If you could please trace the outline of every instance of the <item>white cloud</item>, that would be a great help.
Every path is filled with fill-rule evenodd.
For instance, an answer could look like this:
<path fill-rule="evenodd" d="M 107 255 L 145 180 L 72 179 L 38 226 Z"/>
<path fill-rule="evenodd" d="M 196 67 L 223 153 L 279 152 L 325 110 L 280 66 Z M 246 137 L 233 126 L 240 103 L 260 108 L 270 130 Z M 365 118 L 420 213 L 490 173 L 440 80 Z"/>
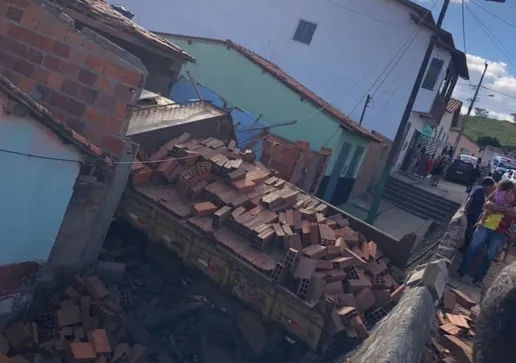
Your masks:
<path fill-rule="evenodd" d="M 511 114 L 516 112 L 516 77 L 509 73 L 507 64 L 503 62 L 499 62 L 487 60 L 488 64 L 488 68 L 482 85 L 490 89 L 481 88 L 475 106 L 489 110 L 491 117 L 506 120 L 513 121 Z M 484 69 L 485 59 L 479 56 L 467 54 L 467 59 L 470 77 L 470 82 L 474 85 L 478 84 L 482 73 Z M 461 112 L 466 113 L 469 103 L 468 98 L 472 98 L 475 90 L 466 86 L 460 86 L 468 83 L 460 78 L 458 84 L 452 96 L 464 102 L 464 106 Z M 510 95 L 515 95 L 514 99 L 503 95 L 497 92 L 501 92 Z"/>

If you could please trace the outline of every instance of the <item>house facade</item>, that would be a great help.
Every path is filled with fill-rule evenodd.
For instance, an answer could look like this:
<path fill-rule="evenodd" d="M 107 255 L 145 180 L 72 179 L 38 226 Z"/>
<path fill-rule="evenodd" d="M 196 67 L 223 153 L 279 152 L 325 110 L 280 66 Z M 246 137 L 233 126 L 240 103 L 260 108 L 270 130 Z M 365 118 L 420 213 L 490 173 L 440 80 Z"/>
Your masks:
<path fill-rule="evenodd" d="M 166 0 L 155 0 L 146 3 L 133 0 L 123 0 L 122 3 L 132 9 L 139 23 L 156 31 L 232 40 L 252 50 L 280 67 L 352 119 L 359 120 L 368 93 L 372 96 L 372 103 L 365 113 L 362 125 L 392 140 L 395 135 L 435 24 L 430 11 L 408 0 L 319 1 L 315 0 L 275 0 L 255 1 L 223 0 L 215 2 L 192 0 L 178 8 Z M 437 127 L 458 77 L 468 78 L 465 55 L 456 49 L 451 34 L 443 31 L 433 54 L 404 135 L 405 139 L 397 164 L 399 168 L 409 144 L 422 133 L 431 133 Z"/>
<path fill-rule="evenodd" d="M 247 49 L 233 42 L 214 39 L 165 34 L 159 34 L 176 44 L 194 57 L 197 61 L 185 65 L 182 70 L 183 78 L 173 88 L 171 98 L 176 101 L 184 101 L 198 97 L 190 83 L 189 76 L 196 81 L 198 92 L 202 92 L 204 87 L 225 101 L 224 107 L 229 108 L 239 107 L 258 119 L 250 125 L 240 125 L 240 120 L 233 115 L 233 121 L 239 123 L 235 129 L 238 137 L 240 130 L 256 129 L 260 132 L 269 127 L 271 133 L 294 143 L 299 140 L 308 142 L 310 148 L 316 151 L 323 149 L 331 149 L 331 156 L 328 162 L 317 195 L 338 204 L 346 200 L 370 142 L 379 142 L 377 138 L 286 73 L 279 67 Z M 245 146 L 249 140 L 239 140 L 239 144 Z M 330 181 L 332 174 L 334 178 Z"/>
<path fill-rule="evenodd" d="M 478 157 L 482 157 L 482 147 L 473 140 L 466 135 L 464 133 L 460 139 L 460 140 L 456 150 L 454 152 L 454 158 L 457 158 L 459 155 L 464 154 L 473 156 Z M 455 129 L 452 129 L 449 134 L 448 144 L 453 147 L 459 134 L 459 131 Z"/>

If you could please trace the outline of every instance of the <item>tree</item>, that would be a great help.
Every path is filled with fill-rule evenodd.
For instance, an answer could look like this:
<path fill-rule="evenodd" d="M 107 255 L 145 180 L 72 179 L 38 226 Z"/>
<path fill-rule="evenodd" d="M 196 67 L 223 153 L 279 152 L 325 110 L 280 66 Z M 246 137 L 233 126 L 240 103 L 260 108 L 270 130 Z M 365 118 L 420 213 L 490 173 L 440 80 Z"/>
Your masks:
<path fill-rule="evenodd" d="M 491 146 L 496 147 L 500 147 L 501 145 L 500 141 L 495 137 L 487 136 L 481 136 L 483 137 L 478 137 L 476 141 L 481 147 Z"/>
<path fill-rule="evenodd" d="M 483 108 L 475 108 L 475 116 L 486 118 L 490 117 L 489 116 L 489 111 Z"/>

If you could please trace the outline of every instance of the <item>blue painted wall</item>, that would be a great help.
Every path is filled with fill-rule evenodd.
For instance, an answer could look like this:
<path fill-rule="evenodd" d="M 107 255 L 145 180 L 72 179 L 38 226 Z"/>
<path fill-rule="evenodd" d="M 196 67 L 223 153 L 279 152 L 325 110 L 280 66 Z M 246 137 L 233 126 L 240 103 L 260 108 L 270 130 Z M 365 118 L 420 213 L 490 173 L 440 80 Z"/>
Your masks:
<path fill-rule="evenodd" d="M 73 192 L 73 188 L 80 169 L 79 163 L 46 160 L 7 153 L 0 151 L 0 265 L 29 261 L 46 261 L 57 235 Z M 0 149 L 35 155 L 69 159 L 80 161 L 80 155 L 74 147 L 65 144 L 50 130 L 29 116 L 21 118 L 11 115 L 6 115 L 0 106 Z"/>
<path fill-rule="evenodd" d="M 267 125 L 261 119 L 257 121 L 258 116 L 244 110 L 238 105 L 231 104 L 230 100 L 225 100 L 210 89 L 203 85 L 197 85 L 198 90 L 203 100 L 209 101 L 214 105 L 221 108 L 233 108 L 231 115 L 234 123 L 236 124 L 235 129 L 238 145 L 242 148 L 246 147 L 252 149 L 259 159 L 263 150 L 263 140 L 259 140 L 255 144 L 248 146 L 249 142 L 259 138 L 263 131 L 262 129 L 254 130 L 242 130 L 248 128 L 254 128 Z M 171 91 L 171 99 L 177 102 L 185 102 L 193 99 L 197 99 L 198 97 L 190 81 L 184 77 L 182 75 L 174 85 Z"/>

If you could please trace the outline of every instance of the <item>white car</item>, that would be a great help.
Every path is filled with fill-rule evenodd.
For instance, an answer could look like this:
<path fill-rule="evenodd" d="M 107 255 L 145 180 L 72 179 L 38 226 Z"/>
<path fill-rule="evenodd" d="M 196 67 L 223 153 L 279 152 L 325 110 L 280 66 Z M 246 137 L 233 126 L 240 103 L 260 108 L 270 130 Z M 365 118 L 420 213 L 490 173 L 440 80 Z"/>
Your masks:
<path fill-rule="evenodd" d="M 510 170 L 503 174 L 502 176 L 502 180 L 508 179 L 512 181 L 516 184 L 516 172 L 514 170 Z"/>

